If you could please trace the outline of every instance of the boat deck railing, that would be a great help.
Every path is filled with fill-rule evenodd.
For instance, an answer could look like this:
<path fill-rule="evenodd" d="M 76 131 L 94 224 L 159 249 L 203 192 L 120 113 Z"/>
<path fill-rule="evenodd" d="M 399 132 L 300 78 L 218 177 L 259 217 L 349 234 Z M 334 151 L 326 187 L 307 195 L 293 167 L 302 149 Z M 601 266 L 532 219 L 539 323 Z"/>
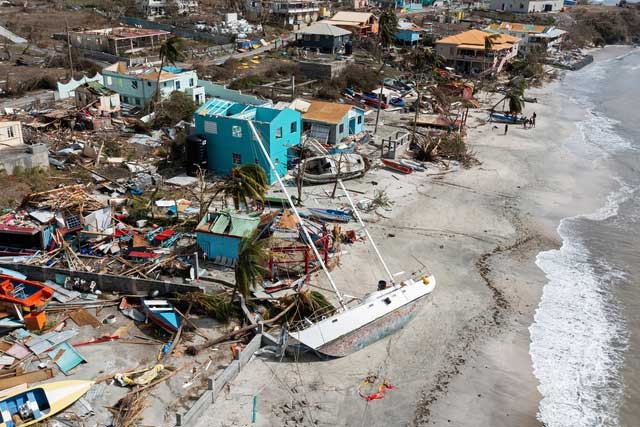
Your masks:
<path fill-rule="evenodd" d="M 333 314 L 330 312 L 326 312 L 322 313 L 318 313 L 311 316 L 304 317 L 302 320 L 296 321 L 290 324 L 289 330 L 294 332 L 302 330 L 307 328 L 331 316 Z"/>

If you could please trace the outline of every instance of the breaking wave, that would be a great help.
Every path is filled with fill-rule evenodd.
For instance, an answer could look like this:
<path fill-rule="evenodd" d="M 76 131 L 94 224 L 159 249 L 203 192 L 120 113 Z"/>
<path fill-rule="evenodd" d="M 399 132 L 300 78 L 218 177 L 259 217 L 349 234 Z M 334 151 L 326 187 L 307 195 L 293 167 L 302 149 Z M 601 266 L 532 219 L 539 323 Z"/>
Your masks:
<path fill-rule="evenodd" d="M 543 397 L 539 406 L 538 418 L 549 427 L 589 427 L 594 426 L 613 427 L 618 426 L 617 410 L 622 398 L 623 386 L 620 370 L 623 363 L 627 339 L 623 320 L 617 306 L 609 300 L 607 289 L 613 281 L 620 279 L 623 274 L 600 261 L 594 260 L 580 238 L 576 228 L 581 221 L 601 221 L 617 215 L 619 206 L 636 191 L 628 187 L 624 187 L 610 196 L 606 205 L 595 213 L 562 219 L 557 231 L 564 241 L 560 249 L 542 252 L 537 256 L 536 263 L 545 274 L 548 280 L 530 329 L 531 339 L 530 351 L 535 375 L 540 382 L 539 391 Z"/>
<path fill-rule="evenodd" d="M 538 419 L 549 427 L 616 427 L 620 424 L 618 415 L 624 392 L 622 372 L 628 336 L 621 310 L 611 296 L 610 287 L 624 278 L 624 273 L 608 265 L 601 256 L 590 253 L 585 232 L 607 220 L 616 221 L 620 206 L 637 194 L 638 188 L 633 188 L 618 179 L 620 187 L 608 197 L 603 207 L 593 213 L 563 219 L 556 230 L 562 239 L 561 249 L 542 252 L 536 257 L 536 264 L 545 274 L 547 279 L 540 302 L 529 330 L 531 337 L 530 351 L 534 373 L 539 382 L 539 390 L 542 396 L 539 406 Z M 616 132 L 623 124 L 600 113 L 593 99 L 599 89 L 597 82 L 609 77 L 614 61 L 626 58 L 626 54 L 593 65 L 575 73 L 566 92 L 577 104 L 587 109 L 585 118 L 577 124 L 580 136 L 572 145 L 594 162 L 630 150 L 638 149 Z"/>

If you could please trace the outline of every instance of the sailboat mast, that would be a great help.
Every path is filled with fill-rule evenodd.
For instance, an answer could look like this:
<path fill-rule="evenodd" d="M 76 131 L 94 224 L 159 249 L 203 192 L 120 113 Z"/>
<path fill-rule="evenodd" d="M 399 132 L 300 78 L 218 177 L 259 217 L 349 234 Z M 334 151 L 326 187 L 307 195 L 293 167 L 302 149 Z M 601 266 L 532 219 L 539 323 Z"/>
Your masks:
<path fill-rule="evenodd" d="M 340 306 L 344 309 L 346 309 L 343 298 L 335 283 L 314 242 L 305 226 L 303 221 L 284 184 L 269 154 L 264 146 L 261 136 L 251 121 L 247 119 L 247 122 L 260 148 L 286 197 L 288 202 L 292 209 L 301 226 L 302 231 L 310 246 L 321 267 L 329 281 L 338 299 Z"/>
<path fill-rule="evenodd" d="M 395 287 L 397 287 L 394 281 L 394 278 L 389 269 L 385 261 L 381 255 L 373 239 L 361 218 L 359 212 L 349 194 L 342 181 L 339 178 L 338 182 L 347 198 L 353 210 L 355 216 L 359 223 L 363 229 L 373 248 L 377 256 L 381 262 L 387 275 L 389 276 L 391 284 Z"/>

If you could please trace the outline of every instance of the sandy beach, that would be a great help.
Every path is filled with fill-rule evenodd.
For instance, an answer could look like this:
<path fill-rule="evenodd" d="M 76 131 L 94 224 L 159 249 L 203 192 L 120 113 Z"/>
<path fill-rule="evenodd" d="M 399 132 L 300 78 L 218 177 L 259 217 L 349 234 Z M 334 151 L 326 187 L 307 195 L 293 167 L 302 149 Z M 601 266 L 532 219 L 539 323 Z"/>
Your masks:
<path fill-rule="evenodd" d="M 437 168 L 403 177 L 382 169 L 372 170 L 362 179 L 348 182 L 347 188 L 372 194 L 373 188 L 386 190 L 394 202 L 392 210 L 368 216 L 368 227 L 393 272 L 408 273 L 429 270 L 438 278 L 438 287 L 405 329 L 348 357 L 324 362 L 306 356 L 296 363 L 289 359 L 254 358 L 203 417 L 197 427 L 251 425 L 253 397 L 257 396 L 256 426 L 290 425 L 391 426 L 419 425 L 492 426 L 540 426 L 536 416 L 541 398 L 531 365 L 529 330 L 546 278 L 535 262 L 538 252 L 560 246 L 556 228 L 562 217 L 595 211 L 611 187 L 606 171 L 595 164 L 587 165 L 572 155 L 569 146 L 578 136 L 575 124 L 585 113 L 555 92 L 557 81 L 538 89 L 527 91 L 527 96 L 536 97 L 539 102 L 527 105 L 525 114 L 537 113 L 537 126 L 533 130 L 511 125 L 507 136 L 503 135 L 504 125 L 485 124 L 488 113 L 479 109 L 470 115 L 468 141 L 481 164 L 469 169 L 452 168 L 444 174 Z M 358 296 L 373 290 L 383 271 L 367 243 L 359 242 L 348 247 L 333 275 L 345 293 Z M 371 373 L 385 378 L 396 387 L 379 400 L 366 403 L 357 393 L 359 383 Z M 315 187 L 305 204 L 322 206 L 322 187 Z M 572 190 L 579 187 L 592 188 L 592 198 Z M 316 283 L 328 287 L 319 275 Z"/>

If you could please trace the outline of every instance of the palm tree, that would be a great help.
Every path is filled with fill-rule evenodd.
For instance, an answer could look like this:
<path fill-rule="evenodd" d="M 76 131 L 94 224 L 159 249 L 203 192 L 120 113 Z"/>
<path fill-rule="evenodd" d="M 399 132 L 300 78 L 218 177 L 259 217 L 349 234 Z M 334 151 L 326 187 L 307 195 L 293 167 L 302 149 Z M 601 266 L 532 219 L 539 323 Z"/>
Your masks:
<path fill-rule="evenodd" d="M 484 39 L 484 49 L 485 65 L 486 63 L 486 59 L 493 50 L 493 41 L 499 38 L 500 34 L 495 33 L 497 34 L 491 34 L 487 35 Z"/>
<path fill-rule="evenodd" d="M 524 109 L 525 103 L 524 98 L 524 94 L 526 83 L 524 80 L 520 80 L 518 83 L 509 88 L 504 97 L 491 108 L 492 113 L 497 105 L 503 102 L 508 102 L 509 106 L 509 113 L 512 115 L 517 115 L 521 113 Z"/>
<path fill-rule="evenodd" d="M 162 69 L 166 63 L 168 63 L 175 66 L 175 63 L 183 59 L 185 54 L 181 51 L 182 39 L 175 36 L 164 41 L 160 47 L 159 53 L 161 62 L 156 81 L 155 103 L 160 102 L 160 81 Z"/>
<path fill-rule="evenodd" d="M 248 298 L 251 290 L 255 285 L 259 278 L 263 277 L 269 270 L 265 267 L 269 258 L 269 253 L 268 240 L 256 240 L 256 232 L 252 235 L 244 238 L 240 242 L 235 270 L 236 291 L 240 293 L 245 299 Z"/>
<path fill-rule="evenodd" d="M 269 185 L 265 171 L 260 166 L 253 164 L 246 164 L 234 168 L 225 180 L 221 189 L 225 200 L 230 197 L 233 201 L 235 209 L 239 211 L 241 203 L 245 205 L 248 211 L 248 199 L 259 200 L 263 200 Z"/>
<path fill-rule="evenodd" d="M 509 105 L 509 110 L 510 114 L 516 116 L 522 112 L 524 108 L 524 103 L 523 94 L 517 92 L 511 91 L 507 93 L 507 98 Z"/>
<path fill-rule="evenodd" d="M 389 8 L 382 12 L 379 18 L 379 33 L 381 42 L 383 47 L 387 47 L 392 44 L 395 39 L 395 35 L 397 31 L 398 25 L 398 19 L 393 9 Z"/>

